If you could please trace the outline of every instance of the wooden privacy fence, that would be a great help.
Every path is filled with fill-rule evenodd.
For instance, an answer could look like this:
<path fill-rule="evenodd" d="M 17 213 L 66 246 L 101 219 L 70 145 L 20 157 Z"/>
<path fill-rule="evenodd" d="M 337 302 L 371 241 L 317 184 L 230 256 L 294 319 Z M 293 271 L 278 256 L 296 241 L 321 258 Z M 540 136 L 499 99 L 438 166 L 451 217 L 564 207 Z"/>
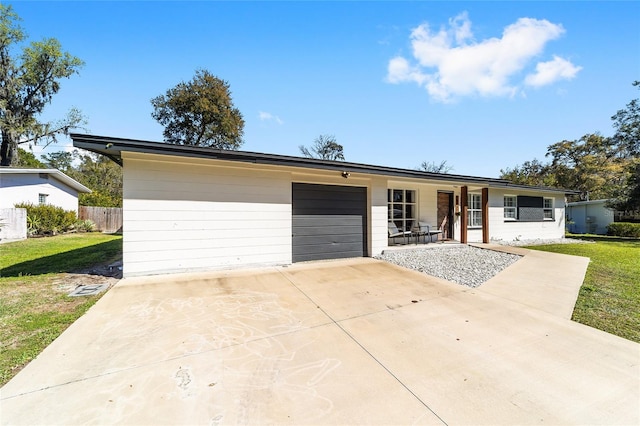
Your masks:
<path fill-rule="evenodd" d="M 110 207 L 79 206 L 79 220 L 90 220 L 96 224 L 96 230 L 103 232 L 110 233 L 122 232 L 122 225 L 123 221 L 122 214 L 122 208 Z"/>

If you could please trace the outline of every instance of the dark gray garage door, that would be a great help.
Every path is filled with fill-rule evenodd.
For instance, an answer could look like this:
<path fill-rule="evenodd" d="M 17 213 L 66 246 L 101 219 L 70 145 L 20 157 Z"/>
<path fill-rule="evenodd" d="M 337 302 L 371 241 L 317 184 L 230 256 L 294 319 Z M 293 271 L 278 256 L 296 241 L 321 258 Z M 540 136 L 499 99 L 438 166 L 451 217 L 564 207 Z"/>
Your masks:
<path fill-rule="evenodd" d="M 326 185 L 306 184 L 293 183 L 292 192 L 292 229 L 293 233 L 292 246 L 293 262 L 316 260 L 367 256 L 366 230 L 367 216 L 367 188 Z"/>

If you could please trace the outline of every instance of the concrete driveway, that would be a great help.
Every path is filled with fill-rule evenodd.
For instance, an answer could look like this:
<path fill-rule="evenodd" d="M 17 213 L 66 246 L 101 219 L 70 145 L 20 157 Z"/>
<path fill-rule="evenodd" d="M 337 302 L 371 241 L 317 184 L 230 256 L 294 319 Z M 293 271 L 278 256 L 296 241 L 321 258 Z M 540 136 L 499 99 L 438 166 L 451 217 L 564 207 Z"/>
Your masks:
<path fill-rule="evenodd" d="M 479 288 L 471 289 L 371 259 L 321 262 L 258 270 L 124 279 L 1 390 L 1 424 L 437 424 L 640 424 L 640 345 L 567 320 L 585 271 L 588 259 L 516 249 L 526 256 Z"/>

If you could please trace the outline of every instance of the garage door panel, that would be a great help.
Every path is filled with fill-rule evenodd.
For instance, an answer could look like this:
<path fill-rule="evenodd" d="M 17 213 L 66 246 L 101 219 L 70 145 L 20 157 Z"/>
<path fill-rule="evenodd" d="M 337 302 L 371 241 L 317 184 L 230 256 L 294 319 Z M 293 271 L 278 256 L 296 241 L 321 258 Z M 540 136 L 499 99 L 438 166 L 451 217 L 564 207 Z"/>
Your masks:
<path fill-rule="evenodd" d="M 316 227 L 308 227 L 295 228 L 293 235 L 294 237 L 303 236 L 313 236 L 318 237 L 323 235 L 332 236 L 337 236 L 341 235 L 346 236 L 352 239 L 355 238 L 362 240 L 362 226 L 335 226 L 331 227 L 325 227 L 324 233 Z"/>
<path fill-rule="evenodd" d="M 319 245 L 316 247 L 311 247 L 311 245 L 303 246 L 299 246 L 302 248 L 308 248 L 308 251 L 302 250 L 300 254 L 323 253 L 327 254 L 334 253 L 350 253 L 352 257 L 358 257 L 357 253 L 361 253 L 361 244 L 354 243 L 350 242 L 351 243 L 344 243 L 332 245 L 329 244 Z"/>
<path fill-rule="evenodd" d="M 326 235 L 302 235 L 296 234 L 293 241 L 297 246 L 308 245 L 320 245 L 343 244 L 347 244 L 351 243 L 357 246 L 362 246 L 362 239 L 355 239 L 353 235 L 344 234 Z"/>
<path fill-rule="evenodd" d="M 296 199 L 296 203 L 293 209 L 293 214 L 341 214 L 361 211 L 362 204 L 364 200 L 347 198 L 342 200 L 322 200 L 314 199 L 300 200 Z"/>
<path fill-rule="evenodd" d="M 361 257 L 361 250 L 354 252 L 336 252 L 336 251 L 321 253 L 301 254 L 297 254 L 295 262 L 299 262 L 319 260 L 338 259 L 342 258 L 346 258 Z"/>
<path fill-rule="evenodd" d="M 366 253 L 366 205 L 366 188 L 308 184 L 298 184 L 294 183 L 292 189 L 292 232 L 293 262 L 350 257 L 363 257 Z"/>
<path fill-rule="evenodd" d="M 362 234 L 362 216 L 352 215 L 301 215 L 293 217 L 292 226 L 298 230 L 306 230 L 305 235 L 312 235 L 307 232 L 316 232 L 316 234 L 321 234 L 336 229 L 341 233 L 345 232 Z"/>
<path fill-rule="evenodd" d="M 349 253 L 337 253 L 336 255 L 328 254 L 306 255 L 299 256 L 295 262 L 302 262 L 311 261 L 326 260 L 359 257 L 353 255 Z"/>
<path fill-rule="evenodd" d="M 331 249 L 327 248 L 324 248 L 320 250 L 312 250 L 306 251 L 300 250 L 296 255 L 296 262 L 318 259 L 317 260 L 331 259 L 354 258 L 361 257 L 361 247 L 356 247 L 350 251 L 346 248 L 342 249 L 336 248 Z"/>
<path fill-rule="evenodd" d="M 294 215 L 293 217 L 294 225 L 311 226 L 318 224 L 327 225 L 352 224 L 361 224 L 362 215 L 348 215 L 344 214 L 336 215 L 312 214 L 308 215 Z"/>

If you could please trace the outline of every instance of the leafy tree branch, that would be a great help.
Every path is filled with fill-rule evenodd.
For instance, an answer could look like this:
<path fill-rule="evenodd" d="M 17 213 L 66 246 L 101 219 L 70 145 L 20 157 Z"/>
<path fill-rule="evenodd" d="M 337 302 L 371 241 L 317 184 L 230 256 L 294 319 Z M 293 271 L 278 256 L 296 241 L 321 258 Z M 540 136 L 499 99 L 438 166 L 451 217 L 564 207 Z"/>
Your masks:
<path fill-rule="evenodd" d="M 526 162 L 521 166 L 501 170 L 501 178 L 519 184 L 555 187 L 578 190 L 581 194 L 577 199 L 608 199 L 610 207 L 619 210 L 640 210 L 640 161 L 638 157 L 640 153 L 640 104 L 638 99 L 634 99 L 612 117 L 615 134 L 610 138 L 597 133 L 586 134 L 575 140 L 564 140 L 548 146 L 546 155 L 551 161 L 543 163 L 536 159 Z M 634 81 L 633 86 L 640 88 L 640 82 Z"/>
<path fill-rule="evenodd" d="M 75 128 L 84 123 L 84 119 L 78 109 L 72 109 L 65 118 L 53 123 L 41 122 L 38 117 L 59 90 L 61 80 L 77 73 L 84 64 L 80 59 L 62 50 L 61 44 L 54 37 L 37 42 L 31 42 L 29 46 L 23 47 L 20 55 L 14 57 L 10 54 L 27 38 L 19 23 L 20 19 L 10 6 L 0 4 L 0 134 L 1 138 L 0 153 L 0 165 L 4 166 L 15 165 L 18 161 L 18 145 L 26 143 L 37 144 L 44 141 L 46 145 L 55 141 L 58 136 L 68 134 L 69 130 Z"/>
<path fill-rule="evenodd" d="M 194 78 L 188 82 L 181 82 L 161 95 L 152 99 L 151 103 L 154 109 L 152 117 L 165 127 L 163 134 L 166 142 L 174 144 L 210 147 L 221 149 L 236 150 L 243 144 L 244 120 L 240 111 L 233 105 L 229 83 L 215 76 L 208 71 L 200 69 L 196 71 Z"/>

